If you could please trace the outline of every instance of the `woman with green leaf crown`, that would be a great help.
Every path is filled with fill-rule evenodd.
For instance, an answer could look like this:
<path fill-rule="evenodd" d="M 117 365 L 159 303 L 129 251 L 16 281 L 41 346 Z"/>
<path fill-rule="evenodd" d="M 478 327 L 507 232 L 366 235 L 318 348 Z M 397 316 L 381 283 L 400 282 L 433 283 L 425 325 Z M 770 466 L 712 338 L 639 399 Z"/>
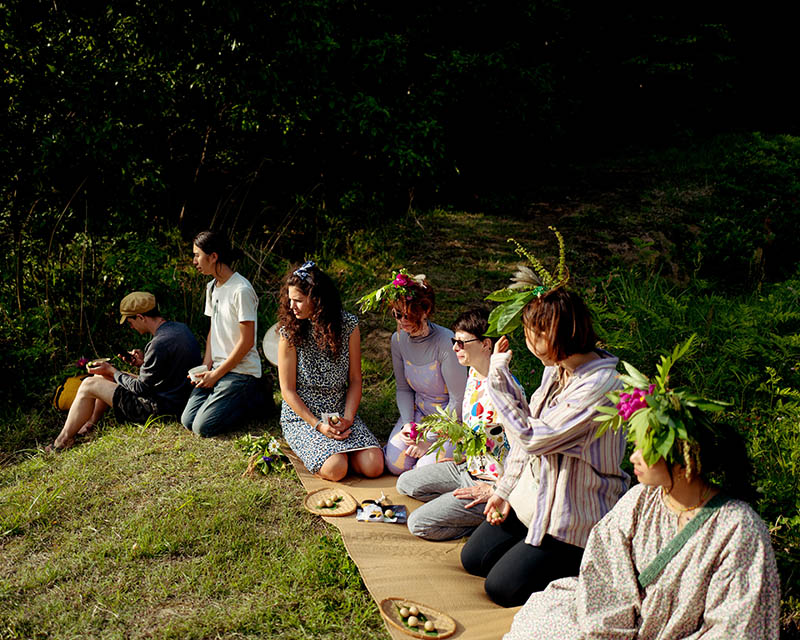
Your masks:
<path fill-rule="evenodd" d="M 418 439 L 415 434 L 417 422 L 441 408 L 453 411 L 461 418 L 461 407 L 467 372 L 459 363 L 451 347 L 452 331 L 429 320 L 435 311 L 435 293 L 423 274 L 413 276 L 401 268 L 390 283 L 363 297 L 358 301 L 363 312 L 388 307 L 397 324 L 397 329 L 391 337 L 391 350 L 396 386 L 396 401 L 400 415 L 384 449 L 386 469 L 396 475 L 415 467 L 434 463 L 440 458 L 452 458 L 453 448 L 449 445 L 433 453 L 428 453 L 435 441 L 435 437 Z"/>
<path fill-rule="evenodd" d="M 589 310 L 577 294 L 565 288 L 567 276 L 563 263 L 563 243 L 559 235 L 561 258 L 557 276 L 552 276 L 520 246 L 519 251 L 533 263 L 538 275 L 526 267 L 518 270 L 514 287 L 494 293 L 488 298 L 504 302 L 491 313 L 489 335 L 499 335 L 523 324 L 527 347 L 545 365 L 541 383 L 528 402 L 509 369 L 512 353 L 505 335 L 496 342 L 487 378 L 487 392 L 511 445 L 504 472 L 483 510 L 486 518 L 463 547 L 461 558 L 464 568 L 471 574 L 486 577 L 485 590 L 493 601 L 503 606 L 523 605 L 532 592 L 543 590 L 552 580 L 577 574 L 590 530 L 627 490 L 629 476 L 619 467 L 625 452 L 625 434 L 608 433 L 597 439 L 596 405 L 608 402 L 604 394 L 618 388 L 617 358 L 598 347 Z"/>
<path fill-rule="evenodd" d="M 630 458 L 639 484 L 626 493 L 590 534 L 578 576 L 555 581 L 543 592 L 533 594 L 516 616 L 506 640 L 565 640 L 591 638 L 633 639 L 637 638 L 769 640 L 779 638 L 779 577 L 767 527 L 742 498 L 752 495 L 747 457 L 742 440 L 732 428 L 722 432 L 708 417 L 706 412 L 722 410 L 724 403 L 705 400 L 686 390 L 668 387 L 670 367 L 690 349 L 694 336 L 662 359 L 653 382 L 626 363 L 625 389 L 608 394 L 615 407 L 600 407 L 603 430 L 628 425 L 636 449 Z"/>
<path fill-rule="evenodd" d="M 408 528 L 415 535 L 430 540 L 447 540 L 467 536 L 484 520 L 483 509 L 495 483 L 502 474 L 504 459 L 508 451 L 508 445 L 494 409 L 486 393 L 486 381 L 494 339 L 485 337 L 488 327 L 488 312 L 484 309 L 472 309 L 461 314 L 452 326 L 454 332 L 453 349 L 460 364 L 469 369 L 462 407 L 463 422 L 454 415 L 443 410 L 423 418 L 418 428 L 420 439 L 430 432 L 439 435 L 430 452 L 449 444 L 455 445 L 455 460 L 417 467 L 400 474 L 396 486 L 399 492 L 427 503 L 411 512 L 408 519 Z"/>

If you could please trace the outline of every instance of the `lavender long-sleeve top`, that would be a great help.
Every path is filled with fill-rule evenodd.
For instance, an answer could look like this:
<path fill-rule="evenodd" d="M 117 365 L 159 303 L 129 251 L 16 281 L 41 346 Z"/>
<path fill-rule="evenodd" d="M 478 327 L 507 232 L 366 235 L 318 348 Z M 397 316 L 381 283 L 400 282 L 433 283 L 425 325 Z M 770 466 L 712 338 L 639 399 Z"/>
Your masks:
<path fill-rule="evenodd" d="M 406 332 L 398 331 L 392 335 L 391 349 L 396 385 L 396 400 L 400 415 L 399 424 L 404 424 L 435 412 L 436 405 L 455 411 L 461 419 L 462 404 L 467 377 L 467 369 L 458 362 L 450 340 L 453 336 L 453 332 L 437 324 L 429 323 L 430 331 L 426 336 L 412 337 Z"/>
<path fill-rule="evenodd" d="M 585 548 L 590 530 L 614 505 L 627 489 L 629 477 L 620 467 L 626 446 L 626 434 L 624 428 L 616 433 L 610 430 L 597 439 L 596 405 L 610 404 L 604 394 L 620 387 L 616 369 L 618 359 L 607 352 L 600 351 L 601 358 L 589 361 L 578 367 L 560 393 L 554 393 L 558 380 L 558 367 L 545 367 L 542 382 L 527 404 L 522 391 L 512 377 L 508 367 L 510 353 L 494 354 L 491 359 L 487 391 L 504 425 L 511 444 L 511 450 L 506 460 L 504 473 L 495 488 L 495 493 L 504 499 L 508 498 L 530 456 L 538 456 L 540 463 L 536 500 L 526 542 L 538 546 L 545 535 Z"/>

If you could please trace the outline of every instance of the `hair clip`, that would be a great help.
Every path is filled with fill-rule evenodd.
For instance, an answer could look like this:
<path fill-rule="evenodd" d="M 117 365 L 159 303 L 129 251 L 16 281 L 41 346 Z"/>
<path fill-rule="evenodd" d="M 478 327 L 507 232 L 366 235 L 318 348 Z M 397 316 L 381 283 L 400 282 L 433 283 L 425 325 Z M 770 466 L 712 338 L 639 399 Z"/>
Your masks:
<path fill-rule="evenodd" d="M 310 284 L 313 284 L 313 280 L 312 273 L 309 271 L 316 266 L 314 261 L 309 260 L 293 272 L 293 275 L 296 275 L 304 281 Z"/>

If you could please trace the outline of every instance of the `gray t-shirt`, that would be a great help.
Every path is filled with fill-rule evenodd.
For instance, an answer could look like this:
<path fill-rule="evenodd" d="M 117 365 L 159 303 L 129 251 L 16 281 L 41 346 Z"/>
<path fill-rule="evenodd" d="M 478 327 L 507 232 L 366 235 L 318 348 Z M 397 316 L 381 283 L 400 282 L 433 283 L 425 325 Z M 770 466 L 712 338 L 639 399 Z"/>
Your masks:
<path fill-rule="evenodd" d="M 180 415 L 192 390 L 186 374 L 189 369 L 203 363 L 199 344 L 189 328 L 184 323 L 168 321 L 157 328 L 153 339 L 148 342 L 144 350 L 144 362 L 137 377 L 118 371 L 114 376 L 117 383 L 137 395 L 151 399 L 156 403 L 159 413 Z"/>

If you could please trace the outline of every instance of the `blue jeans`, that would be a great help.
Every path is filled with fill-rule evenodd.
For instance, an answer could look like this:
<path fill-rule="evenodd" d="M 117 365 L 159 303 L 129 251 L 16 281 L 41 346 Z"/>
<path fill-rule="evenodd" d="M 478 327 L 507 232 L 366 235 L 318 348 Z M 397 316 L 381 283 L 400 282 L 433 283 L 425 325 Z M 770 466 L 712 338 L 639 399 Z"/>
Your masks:
<path fill-rule="evenodd" d="M 213 388 L 194 388 L 181 417 L 182 424 L 201 437 L 209 437 L 234 428 L 239 421 L 247 416 L 260 400 L 260 380 L 250 375 L 231 372 L 223 376 Z"/>

